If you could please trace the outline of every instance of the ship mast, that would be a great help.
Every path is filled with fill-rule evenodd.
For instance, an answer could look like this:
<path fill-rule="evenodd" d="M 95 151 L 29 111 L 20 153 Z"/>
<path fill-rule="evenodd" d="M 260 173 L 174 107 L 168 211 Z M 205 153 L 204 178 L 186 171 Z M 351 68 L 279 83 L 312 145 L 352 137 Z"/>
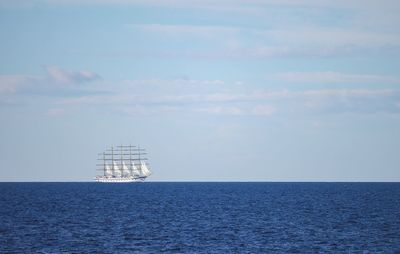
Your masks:
<path fill-rule="evenodd" d="M 140 145 L 138 145 L 138 153 L 139 165 L 141 165 L 141 158 L 140 155 L 141 157 L 140 149 Z"/>
<path fill-rule="evenodd" d="M 115 175 L 115 168 L 114 157 L 114 153 L 113 146 L 111 146 L 111 160 L 113 172 L 113 175 Z"/>
<path fill-rule="evenodd" d="M 106 176 L 106 165 L 105 152 L 103 152 L 103 163 L 104 169 L 103 167 L 104 171 L 104 176 Z"/>
<path fill-rule="evenodd" d="M 120 153 L 121 167 L 121 171 L 122 173 L 124 169 L 123 164 L 123 152 L 122 143 L 120 146 Z"/>
<path fill-rule="evenodd" d="M 129 164 L 130 172 L 131 176 L 133 176 L 133 172 L 132 157 L 132 147 L 130 143 L 129 148 Z"/>

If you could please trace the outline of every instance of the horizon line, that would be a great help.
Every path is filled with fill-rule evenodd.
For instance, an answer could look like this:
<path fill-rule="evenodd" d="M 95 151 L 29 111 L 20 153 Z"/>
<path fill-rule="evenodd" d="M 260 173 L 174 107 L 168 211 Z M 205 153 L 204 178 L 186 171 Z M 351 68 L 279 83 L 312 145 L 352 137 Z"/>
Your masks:
<path fill-rule="evenodd" d="M 242 181 L 220 180 L 213 180 L 207 181 L 197 180 L 176 180 L 178 181 L 170 180 L 161 180 L 157 181 L 151 181 L 141 182 L 141 184 L 146 183 L 400 183 L 400 181 L 362 181 L 364 180 L 356 181 Z M 0 181 L 0 183 L 96 183 L 98 182 L 92 181 Z M 128 184 L 136 184 L 134 183 L 125 183 Z"/>

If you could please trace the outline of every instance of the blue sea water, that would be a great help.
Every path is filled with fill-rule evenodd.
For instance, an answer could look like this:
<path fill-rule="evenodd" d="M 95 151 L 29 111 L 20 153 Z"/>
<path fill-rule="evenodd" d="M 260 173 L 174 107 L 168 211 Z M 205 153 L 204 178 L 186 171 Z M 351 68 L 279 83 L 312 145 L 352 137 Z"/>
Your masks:
<path fill-rule="evenodd" d="M 0 183 L 0 253 L 202 253 L 400 253 L 400 183 L 154 183 L 148 182 L 139 184 L 61 183 Z"/>

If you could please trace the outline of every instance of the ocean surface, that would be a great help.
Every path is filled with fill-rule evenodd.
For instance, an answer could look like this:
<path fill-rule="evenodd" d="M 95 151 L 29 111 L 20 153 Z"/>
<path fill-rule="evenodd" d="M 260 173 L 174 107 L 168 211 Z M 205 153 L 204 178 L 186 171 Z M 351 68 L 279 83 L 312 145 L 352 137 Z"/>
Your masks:
<path fill-rule="evenodd" d="M 0 183 L 0 253 L 207 253 L 400 253 L 400 183 L 155 183 L 148 182 L 132 184 L 71 183 Z"/>

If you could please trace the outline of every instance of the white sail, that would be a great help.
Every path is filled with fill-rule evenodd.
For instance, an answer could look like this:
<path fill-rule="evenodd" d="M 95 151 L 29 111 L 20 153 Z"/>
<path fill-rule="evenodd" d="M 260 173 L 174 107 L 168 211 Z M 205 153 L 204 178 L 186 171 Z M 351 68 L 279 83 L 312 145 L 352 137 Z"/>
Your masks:
<path fill-rule="evenodd" d="M 107 163 L 105 166 L 105 176 L 107 177 L 111 177 L 113 173 L 109 165 Z"/>
<path fill-rule="evenodd" d="M 113 163 L 113 176 L 116 177 L 121 177 L 121 172 L 118 165 L 114 160 Z"/>
<path fill-rule="evenodd" d="M 142 176 L 146 176 L 146 177 L 150 175 L 151 175 L 151 171 L 150 171 L 147 166 L 143 161 L 141 164 L 141 168 L 140 166 L 141 170 Z"/>
<path fill-rule="evenodd" d="M 131 167 L 131 171 L 133 176 L 137 176 L 136 177 L 141 175 L 141 174 L 138 169 L 135 165 L 133 161 L 132 160 Z"/>
<path fill-rule="evenodd" d="M 129 177 L 130 175 L 130 171 L 128 167 L 126 166 L 125 162 L 122 162 L 122 176 L 125 177 Z"/>

